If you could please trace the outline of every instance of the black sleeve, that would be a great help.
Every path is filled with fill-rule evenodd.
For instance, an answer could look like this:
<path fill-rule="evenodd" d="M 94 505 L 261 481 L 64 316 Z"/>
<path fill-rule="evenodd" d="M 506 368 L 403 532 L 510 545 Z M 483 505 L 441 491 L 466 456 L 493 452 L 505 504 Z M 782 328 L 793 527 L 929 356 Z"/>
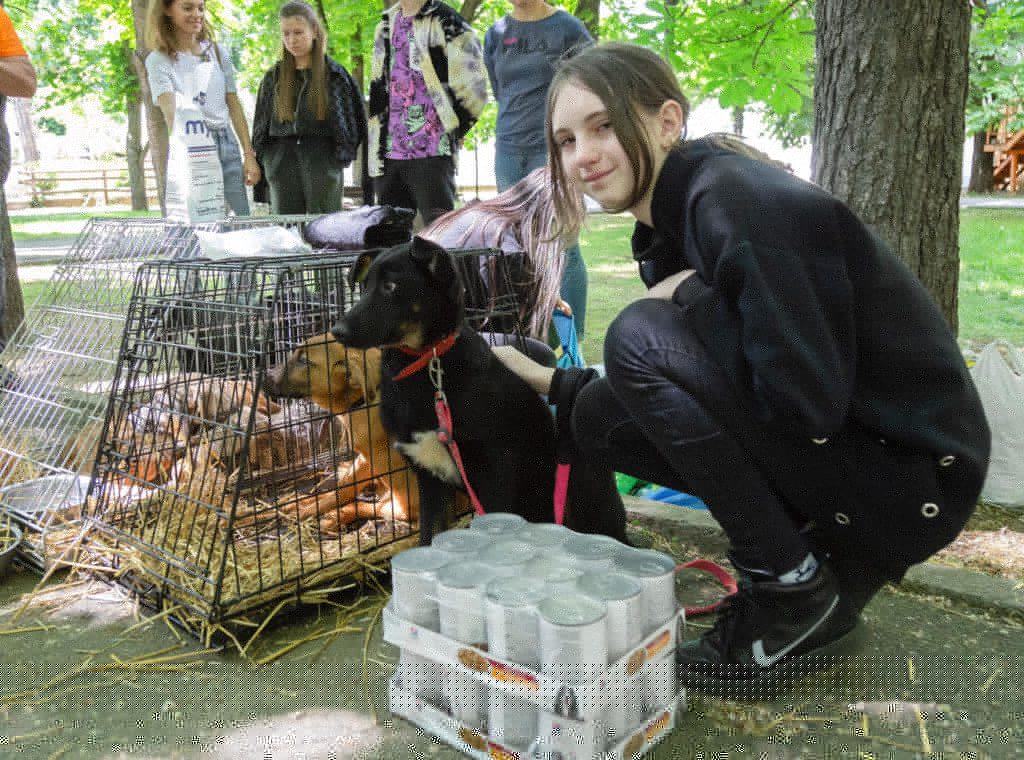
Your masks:
<path fill-rule="evenodd" d="M 690 277 L 678 286 L 673 300 L 682 307 L 704 343 L 736 377 L 738 387 L 747 389 L 765 422 L 771 421 L 808 437 L 824 437 L 842 426 L 851 402 L 856 369 L 856 345 L 852 289 L 827 202 L 811 194 L 810 201 L 780 208 L 773 202 L 761 203 L 757 193 L 732 186 L 699 202 L 692 223 L 700 241 L 704 278 Z"/>
<path fill-rule="evenodd" d="M 252 144 L 258 159 L 262 166 L 261 155 L 269 140 L 269 131 L 273 108 L 273 68 L 264 77 L 259 87 L 254 114 L 252 133 Z"/>

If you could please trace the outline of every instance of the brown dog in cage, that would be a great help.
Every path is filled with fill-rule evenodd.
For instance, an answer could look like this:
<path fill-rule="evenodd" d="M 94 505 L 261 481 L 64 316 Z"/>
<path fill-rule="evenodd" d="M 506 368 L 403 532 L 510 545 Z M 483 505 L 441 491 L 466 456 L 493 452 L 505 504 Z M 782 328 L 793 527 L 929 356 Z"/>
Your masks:
<path fill-rule="evenodd" d="M 393 448 L 380 418 L 379 393 L 381 378 L 381 358 L 379 349 L 357 350 L 348 348 L 328 333 L 308 339 L 290 353 L 286 361 L 268 372 L 267 390 L 274 396 L 308 399 L 340 420 L 346 429 L 349 447 L 355 454 L 354 459 L 339 464 L 333 477 L 319 485 L 316 493 L 302 499 L 295 507 L 299 513 L 312 512 L 320 515 L 321 530 L 336 529 L 361 519 L 387 519 L 416 522 L 419 515 L 419 492 L 417 483 L 403 456 Z M 358 497 L 368 487 L 375 491 L 375 497 L 368 502 Z"/>

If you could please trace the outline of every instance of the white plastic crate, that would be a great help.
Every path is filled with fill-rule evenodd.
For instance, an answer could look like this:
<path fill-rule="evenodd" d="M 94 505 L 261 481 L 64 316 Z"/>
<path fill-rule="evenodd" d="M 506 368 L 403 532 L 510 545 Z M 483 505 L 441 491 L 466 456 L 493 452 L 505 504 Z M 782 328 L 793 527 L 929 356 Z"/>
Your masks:
<path fill-rule="evenodd" d="M 674 728 L 677 709 L 685 706 L 685 691 L 676 691 L 675 661 L 678 621 L 684 621 L 681 611 L 643 638 L 642 642 L 602 671 L 596 680 L 567 682 L 500 658 L 399 617 L 390 604 L 383 612 L 383 639 L 401 650 L 403 660 L 412 659 L 431 671 L 427 690 L 400 665 L 389 684 L 390 710 L 468 755 L 481 760 L 496 758 L 543 758 L 547 760 L 580 760 L 597 756 L 611 760 L 634 758 L 656 744 Z M 532 741 L 511 743 L 492 726 L 470 725 L 454 716 L 443 686 L 455 679 L 477 683 L 488 690 L 488 700 L 503 696 L 536 709 L 536 728 Z M 607 728 L 617 723 L 621 728 L 611 732 Z M 612 712 L 624 708 L 627 714 Z"/>

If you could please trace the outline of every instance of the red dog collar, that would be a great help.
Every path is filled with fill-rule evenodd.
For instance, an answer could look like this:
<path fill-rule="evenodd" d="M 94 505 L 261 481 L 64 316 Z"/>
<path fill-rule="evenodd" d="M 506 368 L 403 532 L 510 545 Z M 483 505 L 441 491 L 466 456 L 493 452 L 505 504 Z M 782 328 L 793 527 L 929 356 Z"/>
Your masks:
<path fill-rule="evenodd" d="M 458 330 L 423 349 L 412 349 L 405 346 L 397 346 L 404 354 L 418 357 L 394 377 L 395 381 L 403 380 L 425 367 L 432 357 L 436 356 L 440 357 L 450 350 L 458 338 Z"/>

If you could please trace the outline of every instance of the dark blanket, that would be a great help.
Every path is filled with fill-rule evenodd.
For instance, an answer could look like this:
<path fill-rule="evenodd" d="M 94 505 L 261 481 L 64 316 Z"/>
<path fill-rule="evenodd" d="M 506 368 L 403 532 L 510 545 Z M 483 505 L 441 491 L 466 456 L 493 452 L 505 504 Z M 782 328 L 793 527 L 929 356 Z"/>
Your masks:
<path fill-rule="evenodd" d="M 331 213 L 320 217 L 307 224 L 303 232 L 304 239 L 315 249 L 358 250 L 391 247 L 411 240 L 415 210 L 385 206 L 363 206 L 356 209 Z"/>

